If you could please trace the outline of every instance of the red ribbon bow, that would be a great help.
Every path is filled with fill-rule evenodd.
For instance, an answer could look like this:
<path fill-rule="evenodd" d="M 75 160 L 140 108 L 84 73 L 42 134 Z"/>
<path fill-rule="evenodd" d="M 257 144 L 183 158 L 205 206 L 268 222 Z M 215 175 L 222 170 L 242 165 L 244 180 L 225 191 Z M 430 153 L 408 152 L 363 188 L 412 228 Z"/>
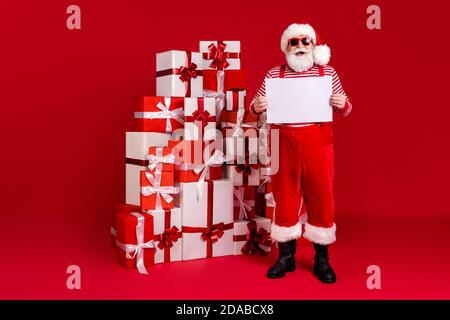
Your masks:
<path fill-rule="evenodd" d="M 186 68 L 186 66 L 182 66 L 179 68 L 180 80 L 184 82 L 189 82 L 192 78 L 196 78 L 197 76 L 197 65 L 194 63 L 190 62 Z"/>
<path fill-rule="evenodd" d="M 206 125 L 210 122 L 215 122 L 216 118 L 216 117 L 210 114 L 204 107 L 204 101 L 200 98 L 197 102 L 198 106 L 196 110 L 192 113 L 192 116 L 185 116 L 185 122 L 193 122 L 198 126 L 200 125 L 203 131 Z"/>
<path fill-rule="evenodd" d="M 155 237 L 155 241 L 159 241 L 158 248 L 162 249 L 166 248 L 170 248 L 173 246 L 173 242 L 175 242 L 179 239 L 180 235 L 179 229 L 175 226 L 173 226 L 173 227 L 169 229 L 165 229 L 165 230 L 162 234 Z"/>
<path fill-rule="evenodd" d="M 212 61 L 210 65 L 213 68 L 220 70 L 227 68 L 229 65 L 228 61 L 225 59 L 229 57 L 229 55 L 225 52 L 226 44 L 222 41 L 218 41 L 217 48 L 212 42 L 208 47 L 208 48 L 210 52 L 209 56 Z"/>
<path fill-rule="evenodd" d="M 194 122 L 201 122 L 201 126 L 203 130 L 208 123 L 209 120 L 210 122 L 210 118 L 211 114 L 208 111 L 203 109 L 202 110 L 196 109 L 192 114 Z"/>
<path fill-rule="evenodd" d="M 272 243 L 269 232 L 263 228 L 260 228 L 257 232 L 257 226 L 256 221 L 250 220 L 247 225 L 249 232 L 247 236 L 247 241 L 242 248 L 243 254 L 249 255 L 253 254 L 258 253 L 263 256 L 268 253 L 259 246 L 262 245 L 270 247 Z"/>
<path fill-rule="evenodd" d="M 224 233 L 225 225 L 222 221 L 220 223 L 212 225 L 212 226 L 205 229 L 202 233 L 202 238 L 204 241 L 211 240 L 212 242 L 216 242 L 217 241 L 222 237 Z"/>

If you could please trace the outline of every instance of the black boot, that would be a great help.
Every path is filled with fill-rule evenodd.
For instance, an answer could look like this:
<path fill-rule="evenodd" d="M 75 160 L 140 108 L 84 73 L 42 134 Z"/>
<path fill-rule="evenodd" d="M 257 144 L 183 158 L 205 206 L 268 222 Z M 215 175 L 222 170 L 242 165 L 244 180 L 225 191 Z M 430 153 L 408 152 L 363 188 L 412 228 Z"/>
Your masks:
<path fill-rule="evenodd" d="M 315 253 L 314 260 L 314 272 L 320 281 L 328 284 L 336 282 L 336 275 L 328 261 L 328 245 L 324 245 L 314 244 Z"/>
<path fill-rule="evenodd" d="M 293 240 L 285 242 L 278 242 L 279 252 L 279 257 L 275 264 L 268 270 L 267 277 L 270 278 L 279 278 L 285 276 L 286 272 L 290 272 L 295 271 L 295 258 L 296 244 L 296 240 Z"/>

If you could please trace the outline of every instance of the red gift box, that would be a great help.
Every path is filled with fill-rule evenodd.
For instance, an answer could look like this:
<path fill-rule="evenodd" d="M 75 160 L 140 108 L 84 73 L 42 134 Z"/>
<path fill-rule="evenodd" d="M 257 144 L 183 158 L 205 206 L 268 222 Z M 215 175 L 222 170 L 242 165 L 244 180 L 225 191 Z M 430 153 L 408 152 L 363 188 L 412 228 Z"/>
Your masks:
<path fill-rule="evenodd" d="M 246 85 L 246 72 L 243 70 L 227 70 L 223 71 L 211 70 L 203 70 L 203 90 L 205 90 L 216 92 L 222 87 L 224 92 L 234 89 L 238 89 L 245 90 L 247 86 Z"/>
<path fill-rule="evenodd" d="M 233 207 L 234 216 L 234 220 L 243 219 L 251 219 L 255 217 L 255 207 L 256 191 L 256 187 L 252 186 L 241 186 L 237 187 L 234 187 Z"/>
<path fill-rule="evenodd" d="M 160 172 L 164 171 L 173 172 L 174 170 L 175 157 L 173 154 L 173 147 L 149 147 L 149 154 L 147 158 L 149 162 L 148 168 L 150 172 Z"/>
<path fill-rule="evenodd" d="M 170 133 L 176 130 L 184 127 L 184 113 L 183 109 L 184 105 L 184 98 L 180 97 L 169 97 L 149 96 L 143 98 L 143 102 L 140 109 L 134 113 L 134 118 L 136 119 L 137 127 L 136 131 L 145 132 L 155 132 Z"/>
<path fill-rule="evenodd" d="M 117 215 L 122 213 L 137 212 L 141 212 L 140 206 L 136 206 L 123 203 L 117 203 L 114 205 L 114 209 L 112 213 L 111 222 L 110 235 L 111 233 L 111 242 L 114 248 L 115 246 L 116 248 L 116 240 L 117 232 L 116 221 L 116 217 Z"/>
<path fill-rule="evenodd" d="M 174 172 L 157 172 L 153 175 L 147 171 L 141 171 L 140 181 L 141 187 L 140 203 L 142 210 L 169 209 L 174 208 L 173 194 L 178 193 L 178 188 L 174 186 Z"/>
<path fill-rule="evenodd" d="M 230 128 L 237 129 L 236 124 L 238 124 L 238 127 L 243 129 L 244 131 L 250 128 L 257 129 L 258 117 L 246 110 L 241 109 L 237 111 L 222 111 L 221 116 L 221 120 L 222 128 Z"/>
<path fill-rule="evenodd" d="M 152 266 L 154 263 L 155 248 L 154 243 L 154 223 L 152 215 L 144 214 L 137 212 L 124 212 L 116 215 L 116 222 L 117 238 L 116 242 L 117 246 L 117 256 L 120 264 L 127 268 L 137 268 L 140 273 L 147 274 L 146 268 Z"/>

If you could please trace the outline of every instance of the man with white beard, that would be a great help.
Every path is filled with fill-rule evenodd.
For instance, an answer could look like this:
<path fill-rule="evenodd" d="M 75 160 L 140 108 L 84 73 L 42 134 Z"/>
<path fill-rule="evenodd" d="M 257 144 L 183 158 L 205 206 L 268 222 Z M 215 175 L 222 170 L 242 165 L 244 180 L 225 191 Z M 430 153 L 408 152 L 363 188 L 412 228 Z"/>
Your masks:
<path fill-rule="evenodd" d="M 303 236 L 313 242 L 315 251 L 314 262 L 314 272 L 322 283 L 335 283 L 336 275 L 329 262 L 328 253 L 328 245 L 336 241 L 335 234 L 333 184 L 334 165 L 333 152 L 333 135 L 331 123 L 311 123 L 274 125 L 270 126 L 279 130 L 279 170 L 272 178 L 272 187 L 276 204 L 271 236 L 279 244 L 279 258 L 266 274 L 270 278 L 281 278 L 288 272 L 295 270 L 296 239 L 301 237 L 302 229 L 298 215 L 302 194 L 307 210 L 307 219 Z M 328 64 L 331 55 L 329 47 L 321 43 L 317 32 L 308 24 L 291 24 L 283 33 L 281 39 L 281 50 L 285 53 L 287 64 L 273 68 L 267 72 L 266 78 L 332 77 L 332 93 L 329 103 L 336 113 L 345 116 L 350 113 L 352 106 L 342 87 L 337 72 Z M 249 109 L 255 114 L 262 115 L 265 111 L 268 104 L 265 92 L 265 80 L 261 86 Z"/>

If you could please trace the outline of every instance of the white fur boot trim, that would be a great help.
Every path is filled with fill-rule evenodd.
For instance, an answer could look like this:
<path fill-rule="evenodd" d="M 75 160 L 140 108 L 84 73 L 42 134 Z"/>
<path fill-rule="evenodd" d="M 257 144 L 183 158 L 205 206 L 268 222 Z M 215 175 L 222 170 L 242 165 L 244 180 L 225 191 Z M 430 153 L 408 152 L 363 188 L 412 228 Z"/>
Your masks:
<path fill-rule="evenodd" d="M 332 227 L 326 228 L 314 226 L 306 222 L 305 224 L 305 228 L 304 237 L 314 243 L 322 245 L 327 245 L 335 242 L 336 240 L 336 226 L 334 223 Z"/>
<path fill-rule="evenodd" d="M 301 224 L 300 222 L 293 226 L 289 227 L 280 226 L 273 223 L 272 222 L 271 229 L 271 238 L 276 241 L 279 242 L 285 242 L 296 239 L 300 238 L 302 233 Z"/>

